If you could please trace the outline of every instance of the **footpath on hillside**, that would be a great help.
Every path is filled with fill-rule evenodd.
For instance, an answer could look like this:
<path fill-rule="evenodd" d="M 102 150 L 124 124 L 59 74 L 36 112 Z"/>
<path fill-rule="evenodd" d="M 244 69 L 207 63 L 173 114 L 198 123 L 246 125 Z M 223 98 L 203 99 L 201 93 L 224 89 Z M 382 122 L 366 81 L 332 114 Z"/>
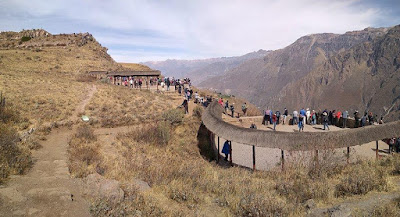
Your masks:
<path fill-rule="evenodd" d="M 24 175 L 13 175 L 4 186 L 0 186 L 0 216 L 90 216 L 90 204 L 83 198 L 84 186 L 83 179 L 71 178 L 68 167 L 68 156 L 67 152 L 69 139 L 74 135 L 76 128 L 76 123 L 72 128 L 62 127 L 53 129 L 50 134 L 46 136 L 46 140 L 40 142 L 42 148 L 32 151 L 32 157 L 34 161 L 33 167 Z M 112 145 L 115 141 L 118 134 L 128 132 L 134 128 L 134 126 L 123 126 L 116 128 L 97 128 L 94 132 L 102 143 L 104 149 L 111 153 L 115 151 Z M 79 114 L 85 112 L 85 107 L 90 101 L 97 90 L 96 86 L 94 85 L 89 88 L 87 94 L 76 108 L 74 112 L 68 121 L 75 123 L 80 120 Z M 166 91 L 161 94 L 169 94 L 173 95 L 174 105 L 178 106 L 183 101 L 183 97 L 176 96 L 175 91 Z M 195 104 L 191 101 L 189 105 L 191 116 Z"/>
<path fill-rule="evenodd" d="M 50 134 L 46 136 L 46 140 L 40 142 L 41 148 L 32 153 L 34 164 L 27 174 L 12 176 L 5 186 L 0 189 L 0 199 L 1 197 L 0 212 L 1 216 L 90 216 L 89 209 L 89 205 L 84 199 L 82 193 L 83 186 L 80 179 L 71 178 L 67 165 L 68 159 L 67 150 L 69 141 L 75 131 L 75 127 L 71 129 L 62 126 L 61 128 L 53 129 Z M 83 101 L 78 105 L 70 120 L 74 122 L 78 120 L 77 114 L 83 112 L 86 105 L 96 91 L 96 86 L 93 85 L 89 90 L 87 95 Z"/>

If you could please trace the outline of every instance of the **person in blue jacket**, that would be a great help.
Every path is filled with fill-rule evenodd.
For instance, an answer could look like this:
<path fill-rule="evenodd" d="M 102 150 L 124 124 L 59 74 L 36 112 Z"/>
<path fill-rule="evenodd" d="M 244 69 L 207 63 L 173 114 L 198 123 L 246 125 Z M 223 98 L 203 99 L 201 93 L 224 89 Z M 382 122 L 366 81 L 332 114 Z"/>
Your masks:
<path fill-rule="evenodd" d="M 225 154 L 225 158 L 224 158 L 226 162 L 228 159 L 228 157 L 230 153 L 230 144 L 228 140 L 226 140 L 223 146 L 222 153 Z"/>

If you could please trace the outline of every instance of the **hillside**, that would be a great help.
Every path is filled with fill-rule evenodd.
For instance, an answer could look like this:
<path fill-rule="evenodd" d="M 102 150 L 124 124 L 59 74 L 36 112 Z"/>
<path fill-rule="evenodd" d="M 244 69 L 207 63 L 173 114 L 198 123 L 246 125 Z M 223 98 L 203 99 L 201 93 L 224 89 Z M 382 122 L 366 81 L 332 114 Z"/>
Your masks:
<path fill-rule="evenodd" d="M 119 70 L 123 67 L 115 62 L 107 52 L 107 48 L 101 46 L 90 33 L 52 35 L 44 30 L 26 30 L 19 32 L 0 32 L 0 90 L 9 100 L 8 102 L 17 108 L 23 117 L 28 120 L 25 127 L 43 122 L 58 120 L 63 120 L 73 113 L 75 107 L 85 91 L 86 86 L 83 82 L 78 82 L 79 78 L 87 72 L 93 70 Z"/>
<path fill-rule="evenodd" d="M 259 50 L 259 51 L 246 54 L 242 56 L 232 57 L 226 57 L 205 59 L 191 60 L 174 60 L 158 61 L 144 62 L 143 64 L 148 66 L 154 68 L 161 70 L 166 76 L 176 77 L 178 78 L 189 77 L 194 82 L 192 83 L 196 85 L 205 80 L 223 74 L 227 71 L 232 69 L 238 66 L 244 62 L 248 60 L 254 59 L 258 59 L 262 58 L 269 53 L 269 51 Z"/>
<path fill-rule="evenodd" d="M 304 104 L 319 109 L 329 108 L 336 109 L 347 109 L 351 112 L 355 110 L 364 111 L 368 109 L 379 116 L 389 114 L 384 118 L 387 120 L 398 120 L 400 117 L 399 113 L 400 103 L 400 26 L 395 26 L 385 34 L 372 40 L 357 45 L 350 49 L 340 53 L 327 59 L 317 68 L 301 79 L 286 86 L 277 97 L 274 98 L 270 101 L 273 106 L 283 105 L 293 108 L 298 108 Z"/>
<path fill-rule="evenodd" d="M 340 52 L 347 50 L 356 45 L 373 39 L 386 33 L 388 29 L 382 28 L 368 28 L 363 30 L 350 32 L 340 35 L 327 33 L 310 35 L 302 37 L 289 46 L 279 50 L 273 51 L 263 59 L 250 60 L 218 77 L 204 81 L 198 85 L 201 87 L 208 88 L 240 96 L 249 99 L 249 101 L 261 107 L 266 108 L 271 106 L 271 99 L 277 96 L 285 86 L 302 78 L 322 64 L 328 59 Z M 284 105 L 279 105 L 278 109 L 283 109 Z"/>

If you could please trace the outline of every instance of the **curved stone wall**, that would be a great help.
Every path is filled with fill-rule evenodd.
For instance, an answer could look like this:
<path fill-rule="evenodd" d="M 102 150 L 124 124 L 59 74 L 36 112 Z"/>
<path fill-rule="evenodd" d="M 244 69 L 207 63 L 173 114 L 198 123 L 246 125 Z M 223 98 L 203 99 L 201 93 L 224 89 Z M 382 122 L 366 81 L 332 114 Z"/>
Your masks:
<path fill-rule="evenodd" d="M 400 136 L 400 121 L 391 122 L 386 124 L 366 126 L 366 127 L 339 131 L 317 132 L 280 132 L 268 131 L 244 128 L 233 125 L 222 120 L 222 116 L 223 108 L 215 101 L 213 101 L 204 112 L 202 116 L 202 120 L 207 129 L 219 136 L 239 143 L 261 147 L 274 148 L 291 151 L 306 151 L 348 147 L 364 144 L 373 141 Z"/>

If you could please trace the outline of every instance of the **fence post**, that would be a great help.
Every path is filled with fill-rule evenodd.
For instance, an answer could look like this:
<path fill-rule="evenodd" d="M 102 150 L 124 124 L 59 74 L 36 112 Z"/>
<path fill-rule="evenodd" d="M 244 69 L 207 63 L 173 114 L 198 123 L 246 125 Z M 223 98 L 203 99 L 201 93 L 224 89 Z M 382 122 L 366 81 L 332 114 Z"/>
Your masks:
<path fill-rule="evenodd" d="M 229 158 L 231 166 L 233 166 L 232 155 L 232 141 L 229 141 L 230 146 L 229 147 L 230 154 L 229 156 L 230 160 Z"/>
<path fill-rule="evenodd" d="M 378 151 L 379 153 L 378 141 L 376 141 L 376 158 L 378 161 L 379 155 L 379 154 Z"/>
<path fill-rule="evenodd" d="M 254 164 L 256 164 L 255 153 L 255 145 L 252 146 L 253 154 L 253 171 L 257 170 L 256 169 L 256 165 Z"/>
<path fill-rule="evenodd" d="M 217 164 L 219 163 L 219 159 L 220 155 L 219 157 L 220 153 L 219 155 L 220 151 L 220 138 L 218 135 L 218 144 L 217 157 Z"/>
<path fill-rule="evenodd" d="M 281 153 L 281 160 L 282 172 L 284 169 L 284 162 L 285 164 L 284 155 L 284 151 L 282 148 Z"/>
<path fill-rule="evenodd" d="M 351 163 L 350 162 L 350 147 L 347 147 L 347 164 Z"/>

